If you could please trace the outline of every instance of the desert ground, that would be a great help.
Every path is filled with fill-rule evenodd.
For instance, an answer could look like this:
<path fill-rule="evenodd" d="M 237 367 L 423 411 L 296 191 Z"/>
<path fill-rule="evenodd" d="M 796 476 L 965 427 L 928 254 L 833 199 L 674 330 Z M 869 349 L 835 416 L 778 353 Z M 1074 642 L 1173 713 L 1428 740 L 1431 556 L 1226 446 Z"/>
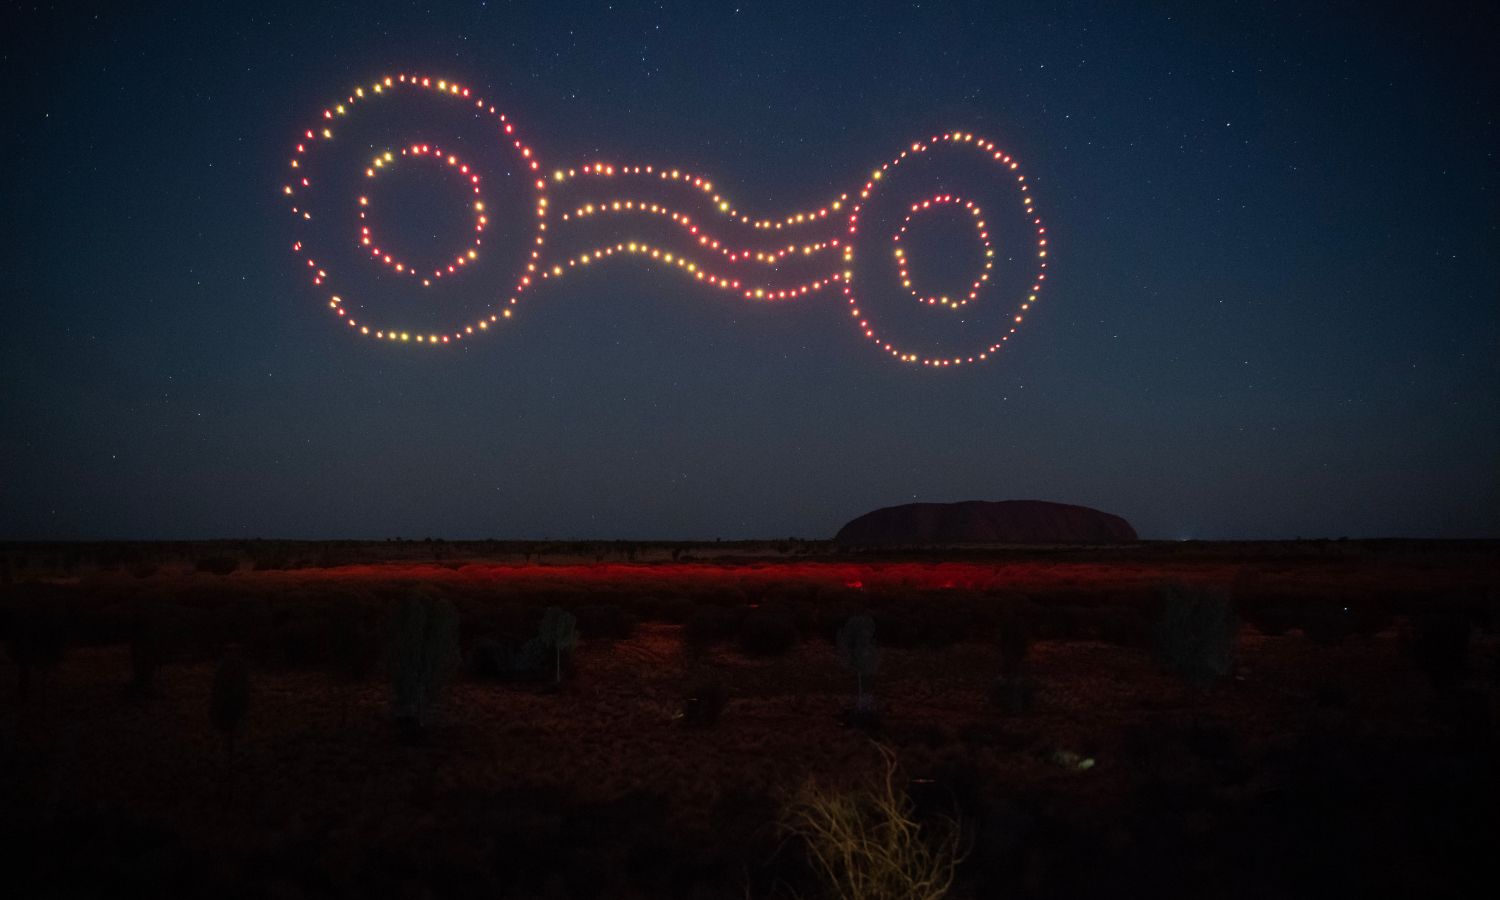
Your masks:
<path fill-rule="evenodd" d="M 804 838 L 788 830 L 787 811 L 810 785 L 847 797 L 865 796 L 889 754 L 924 841 L 957 835 L 953 897 L 1286 896 L 1475 896 L 1493 865 L 1500 794 L 1500 546 L 1493 542 L 1341 541 L 1141 544 L 1115 547 L 865 549 L 791 541 L 743 543 L 259 542 L 9 545 L 1 546 L 0 831 L 13 896 L 491 897 L 817 897 L 827 893 Z M 396 726 L 399 613 L 414 596 L 452 613 L 457 643 L 416 728 Z M 852 616 L 869 615 L 880 651 L 865 707 L 837 634 Z M 550 607 L 575 619 L 578 642 L 522 662 Z M 1215 622 L 1172 626 L 1173 610 L 1225 610 L 1222 654 L 1198 640 Z M 225 712 L 219 685 L 227 658 L 244 665 L 244 710 Z"/>

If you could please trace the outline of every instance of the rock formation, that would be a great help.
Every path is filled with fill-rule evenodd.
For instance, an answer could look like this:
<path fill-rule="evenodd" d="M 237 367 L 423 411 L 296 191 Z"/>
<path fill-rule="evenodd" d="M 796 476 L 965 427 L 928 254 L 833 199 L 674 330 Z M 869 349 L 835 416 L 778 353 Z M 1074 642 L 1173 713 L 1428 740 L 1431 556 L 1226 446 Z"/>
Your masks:
<path fill-rule="evenodd" d="M 1126 519 L 1087 507 L 1036 500 L 1011 500 L 1007 501 L 967 501 L 951 503 L 913 503 L 879 509 L 857 517 L 839 530 L 834 541 L 848 545 L 926 545 L 1029 543 L 1116 543 L 1137 541 L 1137 535 Z"/>

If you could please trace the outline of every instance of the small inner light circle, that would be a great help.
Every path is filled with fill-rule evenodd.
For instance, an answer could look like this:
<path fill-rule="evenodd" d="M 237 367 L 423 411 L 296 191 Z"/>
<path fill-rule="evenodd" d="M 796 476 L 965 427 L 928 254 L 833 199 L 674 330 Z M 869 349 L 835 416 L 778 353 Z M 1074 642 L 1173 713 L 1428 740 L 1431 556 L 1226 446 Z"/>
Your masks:
<path fill-rule="evenodd" d="M 419 277 L 423 286 L 430 286 L 433 280 L 452 275 L 477 260 L 483 232 L 488 222 L 486 207 L 480 192 L 480 177 L 457 156 L 430 144 L 414 144 L 400 150 L 399 157 L 422 158 L 436 160 L 463 177 L 474 197 L 472 204 L 475 237 L 472 244 L 443 264 L 427 269 L 420 269 L 409 264 L 387 249 L 382 248 L 370 225 L 369 213 L 371 202 L 368 195 L 359 196 L 360 244 L 375 260 L 399 273 Z M 397 155 L 389 150 L 373 158 L 365 173 L 368 179 L 373 179 L 394 165 Z"/>
<path fill-rule="evenodd" d="M 895 245 L 893 253 L 901 283 L 918 302 L 930 305 L 938 305 L 958 309 L 977 299 L 979 292 L 990 277 L 994 260 L 994 253 L 980 208 L 973 202 L 951 194 L 942 194 L 914 203 L 892 240 Z M 952 205 L 967 211 L 971 216 L 982 246 L 983 264 L 979 276 L 971 284 L 966 296 L 952 297 L 945 295 L 923 295 L 913 287 L 908 256 L 901 243 L 915 217 L 921 212 L 948 205 Z"/>

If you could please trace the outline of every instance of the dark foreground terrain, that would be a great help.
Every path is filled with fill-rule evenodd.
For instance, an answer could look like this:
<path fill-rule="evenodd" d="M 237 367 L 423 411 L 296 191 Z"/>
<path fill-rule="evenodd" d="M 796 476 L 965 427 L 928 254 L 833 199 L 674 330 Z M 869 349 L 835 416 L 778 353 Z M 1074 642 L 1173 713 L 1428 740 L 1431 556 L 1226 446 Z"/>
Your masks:
<path fill-rule="evenodd" d="M 0 546 L 5 584 L 0 616 L 0 838 L 5 896 L 449 897 L 817 897 L 824 891 L 802 842 L 777 824 L 805 782 L 859 797 L 890 748 L 923 833 L 936 837 L 956 817 L 963 850 L 952 897 L 1490 896 L 1500 795 L 1500 547 L 1492 543 L 1309 542 L 833 555 L 825 544 L 254 544 Z M 392 701 L 399 612 L 414 595 L 455 613 L 461 659 L 422 727 L 397 727 Z M 878 713 L 850 714 L 857 685 L 834 640 L 840 625 L 859 612 L 871 615 L 883 656 L 869 683 Z M 573 613 L 581 640 L 537 658 L 527 647 L 550 606 Z M 241 710 L 225 658 L 245 665 Z"/>

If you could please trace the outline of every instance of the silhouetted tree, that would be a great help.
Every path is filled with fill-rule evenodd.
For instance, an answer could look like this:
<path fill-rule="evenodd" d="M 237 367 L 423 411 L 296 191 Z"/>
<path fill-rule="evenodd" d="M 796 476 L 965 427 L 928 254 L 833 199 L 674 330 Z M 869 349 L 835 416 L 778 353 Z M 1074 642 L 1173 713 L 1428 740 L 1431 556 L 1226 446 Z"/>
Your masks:
<path fill-rule="evenodd" d="M 395 610 L 392 661 L 395 716 L 407 737 L 416 738 L 427 725 L 431 711 L 460 662 L 458 613 L 450 601 L 423 590 L 400 600 Z"/>
<path fill-rule="evenodd" d="M 555 606 L 548 607 L 544 614 L 538 636 L 544 648 L 554 653 L 555 663 L 555 682 L 561 683 L 561 659 L 562 653 L 575 647 L 577 642 L 576 618 L 571 614 Z"/>
<path fill-rule="evenodd" d="M 866 615 L 856 615 L 847 620 L 837 632 L 836 641 L 840 654 L 846 665 L 855 671 L 857 678 L 856 710 L 863 712 L 873 711 L 875 706 L 872 695 L 867 695 L 865 688 L 865 679 L 874 675 L 878 668 L 880 657 L 879 647 L 875 644 L 875 624 L 872 618 Z"/>
<path fill-rule="evenodd" d="M 1206 687 L 1230 672 L 1237 624 L 1229 597 L 1223 592 L 1172 584 L 1164 587 L 1164 605 L 1153 631 L 1153 646 L 1158 661 L 1199 687 Z"/>

